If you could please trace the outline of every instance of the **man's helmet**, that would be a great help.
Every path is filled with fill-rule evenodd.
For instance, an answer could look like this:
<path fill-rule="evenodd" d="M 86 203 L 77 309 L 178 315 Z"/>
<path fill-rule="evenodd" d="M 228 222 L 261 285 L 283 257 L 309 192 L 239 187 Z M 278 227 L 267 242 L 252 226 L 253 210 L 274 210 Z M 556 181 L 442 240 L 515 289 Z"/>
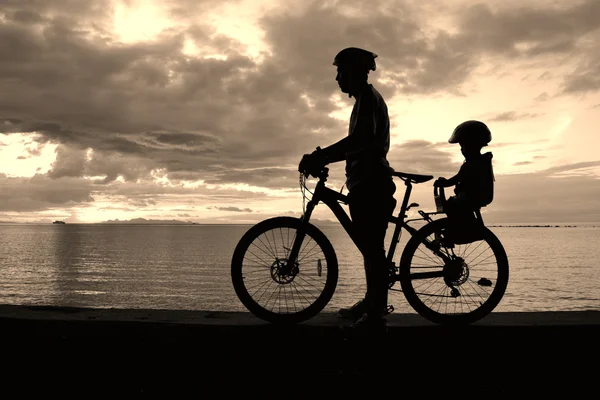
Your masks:
<path fill-rule="evenodd" d="M 358 48 L 353 47 L 349 47 L 342 50 L 335 56 L 333 63 L 336 66 L 345 65 L 363 68 L 368 71 L 371 70 L 375 71 L 376 69 L 375 59 L 378 55 L 366 50 Z"/>
<path fill-rule="evenodd" d="M 488 127 L 482 122 L 474 120 L 469 120 L 458 125 L 454 130 L 448 142 L 451 143 L 459 143 L 476 144 L 482 146 L 486 146 L 491 140 L 491 133 Z"/>

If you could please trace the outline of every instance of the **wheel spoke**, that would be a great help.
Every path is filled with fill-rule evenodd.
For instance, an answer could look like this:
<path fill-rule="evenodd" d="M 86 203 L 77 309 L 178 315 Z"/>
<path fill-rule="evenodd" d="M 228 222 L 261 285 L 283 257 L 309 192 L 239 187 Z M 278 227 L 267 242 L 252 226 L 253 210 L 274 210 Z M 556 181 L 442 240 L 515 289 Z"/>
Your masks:
<path fill-rule="evenodd" d="M 321 290 L 322 289 L 314 285 L 306 279 L 305 278 L 303 275 L 299 274 L 296 277 L 304 282 L 309 286 L 317 290 Z M 314 280 L 316 279 L 314 278 L 306 276 L 308 277 L 306 278 L 311 278 Z"/>
<path fill-rule="evenodd" d="M 257 238 L 265 248 L 268 247 L 270 254 L 263 250 L 264 253 L 270 256 L 274 259 L 277 258 L 276 254 L 273 250 L 269 242 L 268 238 L 266 238 L 266 240 L 268 244 L 268 246 L 265 246 L 264 243 L 260 237 Z"/>
<path fill-rule="evenodd" d="M 303 259 L 307 257 L 312 255 L 311 253 L 316 246 L 318 246 L 318 244 L 316 241 L 315 243 L 311 249 L 306 252 L 307 253 L 309 253 L 301 257 L 300 254 L 302 254 L 303 250 L 301 249 L 300 253 L 299 251 L 298 263 L 302 262 Z M 317 251 L 317 255 L 320 250 L 322 249 L 318 248 Z M 308 248 L 308 243 L 304 248 L 305 250 L 307 246 Z"/>
<path fill-rule="evenodd" d="M 268 252 L 263 249 L 259 247 L 254 243 L 251 244 L 261 251 L 268 257 L 274 257 L 272 258 L 274 261 L 275 257 L 272 255 L 274 254 L 269 254 Z M 249 248 L 247 251 L 252 255 L 260 260 L 264 262 L 263 259 L 252 252 L 251 252 Z M 272 263 L 267 263 L 265 264 L 269 265 Z"/>
<path fill-rule="evenodd" d="M 265 284 L 268 283 L 267 287 L 264 290 L 261 295 L 258 299 L 257 301 L 260 301 L 267 291 L 267 290 L 273 283 L 273 281 L 271 280 L 269 280 L 265 282 Z M 255 293 L 259 291 L 261 289 L 259 288 Z M 262 287 L 261 288 L 265 285 L 264 284 L 260 286 Z"/>

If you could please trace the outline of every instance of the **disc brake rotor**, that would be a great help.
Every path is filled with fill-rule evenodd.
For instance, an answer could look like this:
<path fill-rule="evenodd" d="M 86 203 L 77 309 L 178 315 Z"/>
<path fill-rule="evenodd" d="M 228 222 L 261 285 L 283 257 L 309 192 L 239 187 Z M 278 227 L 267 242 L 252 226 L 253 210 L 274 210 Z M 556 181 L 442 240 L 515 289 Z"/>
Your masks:
<path fill-rule="evenodd" d="M 292 266 L 288 266 L 288 263 L 286 259 L 281 259 L 277 258 L 271 266 L 270 270 L 272 279 L 276 282 L 280 284 L 289 284 L 293 281 L 299 270 L 297 265 Z"/>
<path fill-rule="evenodd" d="M 444 268 L 444 280 L 447 285 L 451 287 L 455 287 L 464 284 L 467 280 L 469 276 L 469 268 L 466 262 L 462 258 L 458 257 L 446 264 Z"/>

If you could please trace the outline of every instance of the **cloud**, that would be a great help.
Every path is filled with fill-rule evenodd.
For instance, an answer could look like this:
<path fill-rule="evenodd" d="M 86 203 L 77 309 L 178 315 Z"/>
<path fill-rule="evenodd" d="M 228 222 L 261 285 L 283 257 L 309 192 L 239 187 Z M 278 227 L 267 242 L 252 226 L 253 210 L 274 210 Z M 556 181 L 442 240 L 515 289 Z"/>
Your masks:
<path fill-rule="evenodd" d="M 567 61 L 576 66 L 562 77 L 562 92 L 567 93 L 598 91 L 600 87 L 600 56 L 598 44 L 600 37 L 600 20 L 596 17 L 600 12 L 600 3 L 596 0 L 585 0 L 580 2 L 559 6 L 546 4 L 541 8 L 539 4 L 523 5 L 516 7 L 500 7 L 494 10 L 491 5 L 478 4 L 470 7 L 459 18 L 459 26 L 464 27 L 461 33 L 466 45 L 477 51 L 501 55 L 506 58 L 525 59 L 539 59 L 549 69 L 548 62 L 552 63 L 557 67 L 563 67 Z"/>
<path fill-rule="evenodd" d="M 231 182 L 238 176 L 241 182 L 256 182 L 255 177 L 237 171 L 261 167 L 267 171 L 297 162 L 302 154 L 317 146 L 338 141 L 347 124 L 328 115 L 339 108 L 329 98 L 339 95 L 334 79 L 333 57 L 346 43 L 372 49 L 379 54 L 379 67 L 373 76 L 384 95 L 458 92 L 487 54 L 532 57 L 532 52 L 521 53 L 516 44 L 526 40 L 549 52 L 563 52 L 567 49 L 547 45 L 571 29 L 580 36 L 595 31 L 595 21 L 586 18 L 583 6 L 559 9 L 524 7 L 519 10 L 472 6 L 465 11 L 451 10 L 450 14 L 459 21 L 457 33 L 450 34 L 441 28 L 426 30 L 427 7 L 405 2 L 364 4 L 358 1 L 341 4 L 308 2 L 294 12 L 276 11 L 259 19 L 270 54 L 260 63 L 243 54 L 243 45 L 215 32 L 215 27 L 190 22 L 196 4 L 184 1 L 169 3 L 167 12 L 179 20 L 177 26 L 165 32 L 151 43 L 119 44 L 109 37 L 107 32 L 112 10 L 102 8 L 103 2 L 48 2 L 34 9 L 25 2 L 5 2 L 6 23 L 0 25 L 0 61 L 0 89 L 13 95 L 0 98 L 0 113 L 9 124 L 1 124 L 1 132 L 40 132 L 45 139 L 73 148 L 93 148 L 96 162 L 95 175 L 106 175 L 108 183 L 118 175 L 132 180 L 155 169 L 166 169 L 167 173 L 218 182 Z M 203 49 L 222 49 L 228 59 L 190 57 L 182 52 L 185 40 L 191 38 Z M 68 167 L 60 155 L 53 177 L 74 174 L 80 165 L 71 160 Z M 140 166 L 134 174 L 112 166 L 112 161 L 123 157 Z M 294 177 L 282 173 L 279 182 L 268 180 L 269 187 L 289 187 Z M 503 120 L 536 116 L 509 112 L 494 117 Z M 214 2 L 201 2 L 201 8 L 214 7 Z"/>
<path fill-rule="evenodd" d="M 57 156 L 51 170 L 48 172 L 48 176 L 52 178 L 71 177 L 83 177 L 84 167 L 86 163 L 86 155 L 83 151 L 73 150 L 70 151 L 63 147 L 58 146 L 56 150 Z"/>
<path fill-rule="evenodd" d="M 564 86 L 564 91 L 568 93 L 574 93 L 597 92 L 600 88 L 600 59 L 599 59 L 576 72 L 567 76 Z"/>
<path fill-rule="evenodd" d="M 579 222 L 600 221 L 600 179 L 588 176 L 573 176 L 562 178 L 544 174 L 519 174 L 496 176 L 496 192 L 494 201 L 485 211 L 490 221 L 503 222 Z"/>
<path fill-rule="evenodd" d="M 65 207 L 89 204 L 94 201 L 92 194 L 92 185 L 88 182 L 81 179 L 65 178 L 58 181 L 48 179 L 42 175 L 36 175 L 31 178 L 12 178 L 0 173 L 0 186 L 3 188 L 0 192 L 0 211 L 16 211 L 23 212 L 40 211 L 60 207 Z"/>
<path fill-rule="evenodd" d="M 340 95 L 334 80 L 333 56 L 344 46 L 361 46 L 379 53 L 378 68 L 370 77 L 387 100 L 397 95 L 416 97 L 463 94 L 480 67 L 486 63 L 521 62 L 544 67 L 562 82 L 561 90 L 571 94 L 599 89 L 600 57 L 592 44 L 598 41 L 600 22 L 597 17 L 600 2 L 588 0 L 562 6 L 536 4 L 452 6 L 447 4 L 392 1 L 304 2 L 287 11 L 273 11 L 258 20 L 268 50 L 260 61 L 247 55 L 243 44 L 220 33 L 199 16 L 221 5 L 215 1 L 181 1 L 162 2 L 175 24 L 152 41 L 129 44 L 119 43 L 110 33 L 113 9 L 104 1 L 21 2 L 3 0 L 0 28 L 0 92 L 11 96 L 0 96 L 0 133 L 38 132 L 42 136 L 27 151 L 33 157 L 44 142 L 58 143 L 56 159 L 46 178 L 17 181 L 27 190 L 3 191 L 3 208 L 40 210 L 58 204 L 88 204 L 99 195 L 127 199 L 130 207 L 157 207 L 166 200 L 218 202 L 222 200 L 268 199 L 268 191 L 209 190 L 203 185 L 195 192 L 182 186 L 185 181 L 215 185 L 247 185 L 273 189 L 297 189 L 297 164 L 303 154 L 345 136 L 348 122 L 331 116 L 353 101 Z M 393 168 L 405 172 L 449 176 L 458 170 L 457 150 L 444 143 L 411 141 L 392 146 L 388 157 Z M 507 111 L 493 115 L 491 121 L 514 121 L 544 114 Z M 449 19 L 452 30 L 431 22 L 434 9 Z M 343 165 L 333 166 L 330 184 L 342 186 Z M 183 53 L 187 40 L 193 40 L 201 51 L 199 57 Z M 167 178 L 173 186 L 157 184 L 157 175 Z M 52 191 L 53 187 L 64 189 L 64 198 Z M 226 58 L 203 58 L 218 52 Z M 562 77 L 562 67 L 573 65 Z M 14 188 L 18 182 L 3 178 Z M 549 98 L 543 92 L 538 101 Z"/>
<path fill-rule="evenodd" d="M 433 35 L 426 34 L 426 10 L 415 3 L 374 1 L 368 3 L 357 1 L 330 4 L 312 1 L 299 12 L 274 14 L 264 17 L 260 22 L 266 33 L 265 38 L 273 54 L 273 60 L 286 67 L 289 75 L 295 77 L 298 84 L 324 97 L 331 93 L 331 80 L 334 74 L 331 67 L 333 56 L 346 45 L 366 48 L 378 54 L 376 78 L 386 78 L 387 84 L 380 83 L 382 94 L 386 97 L 399 93 L 424 94 L 457 90 L 478 64 L 478 57 L 464 50 L 463 43 L 441 29 L 436 29 Z M 323 88 L 320 93 L 311 88 Z"/>
<path fill-rule="evenodd" d="M 547 53 L 570 53 L 577 48 L 579 38 L 591 33 L 595 33 L 600 27 L 600 22 L 595 17 L 600 11 L 600 4 L 595 0 L 587 0 L 566 6 L 548 5 L 542 7 L 538 4 L 524 4 L 517 7 L 512 6 L 504 7 L 499 5 L 495 8 L 488 4 L 479 3 L 468 7 L 465 12 L 460 14 L 458 25 L 464 28 L 462 32 L 471 37 L 474 41 L 473 45 L 481 48 L 486 47 L 490 52 L 503 53 L 508 56 L 525 57 L 535 56 Z"/>
<path fill-rule="evenodd" d="M 460 152 L 456 146 L 451 146 L 446 143 L 434 143 L 423 140 L 411 140 L 398 145 L 392 146 L 388 154 L 388 159 L 392 168 L 400 172 L 439 176 L 452 176 L 458 172 L 461 164 L 453 161 L 453 155 L 450 149 L 455 150 L 460 154 Z"/>
<path fill-rule="evenodd" d="M 242 199 L 248 202 L 267 202 L 270 198 L 268 193 L 231 188 L 208 188 L 203 185 L 188 187 L 176 182 L 169 184 L 159 184 L 152 179 L 143 179 L 133 182 L 110 181 L 94 181 L 86 178 L 64 175 L 60 177 L 52 177 L 47 174 L 38 174 L 30 178 L 16 178 L 0 174 L 0 185 L 3 189 L 0 195 L 0 212 L 32 212 L 66 208 L 94 206 L 106 210 L 106 204 L 112 204 L 119 209 L 132 211 L 137 210 L 160 210 L 177 205 L 188 211 L 200 204 L 221 203 L 238 203 Z"/>
<path fill-rule="evenodd" d="M 242 209 L 238 207 L 229 206 L 227 207 L 207 207 L 210 209 L 215 209 L 220 211 L 235 212 L 243 212 L 250 213 L 254 212 L 251 209 L 247 208 Z"/>
<path fill-rule="evenodd" d="M 199 177 L 210 178 L 206 171 L 226 171 L 238 166 L 274 166 L 300 157 L 305 136 L 316 128 L 341 128 L 341 124 L 325 113 L 336 109 L 332 104 L 318 100 L 319 112 L 314 112 L 300 96 L 299 88 L 287 74 L 286 68 L 271 60 L 260 67 L 252 60 L 236 51 L 237 43 L 223 37 L 202 37 L 205 46 L 218 45 L 226 50 L 228 58 L 223 60 L 187 57 L 181 51 L 186 35 L 199 35 L 199 27 L 191 26 L 151 43 L 125 45 L 99 40 L 77 28 L 85 22 L 69 24 L 48 16 L 39 31 L 11 22 L 0 27 L 0 38 L 12 47 L 2 47 L 7 53 L 2 57 L 0 85 L 14 96 L 0 98 L 0 110 L 11 123 L 0 128 L 4 132 L 39 132 L 48 140 L 61 143 L 67 147 L 83 149 L 92 148 L 97 159 L 120 155 L 137 157 L 153 167 L 177 173 L 193 172 Z M 59 164 L 52 176 L 74 173 L 75 166 L 58 171 Z M 105 171 L 103 175 L 114 176 L 114 171 Z M 74 9 L 73 22 L 79 17 Z"/>
<path fill-rule="evenodd" d="M 550 95 L 546 92 L 542 92 L 542 93 L 535 97 L 534 100 L 538 102 L 542 102 L 547 101 L 550 97 Z"/>
<path fill-rule="evenodd" d="M 259 169 L 241 170 L 240 169 L 217 172 L 213 178 L 205 180 L 205 184 L 216 184 L 239 183 L 274 189 L 284 189 L 297 187 L 299 174 L 297 169 L 279 168 L 257 168 Z"/>
<path fill-rule="evenodd" d="M 491 122 L 500 122 L 515 121 L 525 119 L 529 119 L 538 117 L 545 114 L 539 113 L 519 113 L 515 111 L 510 111 L 506 112 L 500 113 L 486 119 Z"/>
<path fill-rule="evenodd" d="M 558 166 L 549 168 L 541 172 L 548 175 L 565 172 L 572 171 L 580 169 L 596 167 L 600 166 L 600 161 L 587 161 L 589 162 L 584 162 L 572 163 Z"/>

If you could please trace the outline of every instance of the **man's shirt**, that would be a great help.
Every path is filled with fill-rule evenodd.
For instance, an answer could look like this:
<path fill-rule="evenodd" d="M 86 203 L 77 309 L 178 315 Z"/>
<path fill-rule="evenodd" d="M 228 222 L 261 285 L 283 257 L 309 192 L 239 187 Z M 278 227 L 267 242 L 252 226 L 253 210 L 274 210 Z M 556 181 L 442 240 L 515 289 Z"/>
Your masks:
<path fill-rule="evenodd" d="M 348 135 L 352 138 L 351 147 L 346 154 L 346 185 L 349 191 L 363 183 L 372 180 L 378 180 L 389 177 L 393 171 L 386 158 L 390 144 L 390 125 L 387 107 L 382 95 L 369 83 L 356 98 L 350 119 Z"/>

